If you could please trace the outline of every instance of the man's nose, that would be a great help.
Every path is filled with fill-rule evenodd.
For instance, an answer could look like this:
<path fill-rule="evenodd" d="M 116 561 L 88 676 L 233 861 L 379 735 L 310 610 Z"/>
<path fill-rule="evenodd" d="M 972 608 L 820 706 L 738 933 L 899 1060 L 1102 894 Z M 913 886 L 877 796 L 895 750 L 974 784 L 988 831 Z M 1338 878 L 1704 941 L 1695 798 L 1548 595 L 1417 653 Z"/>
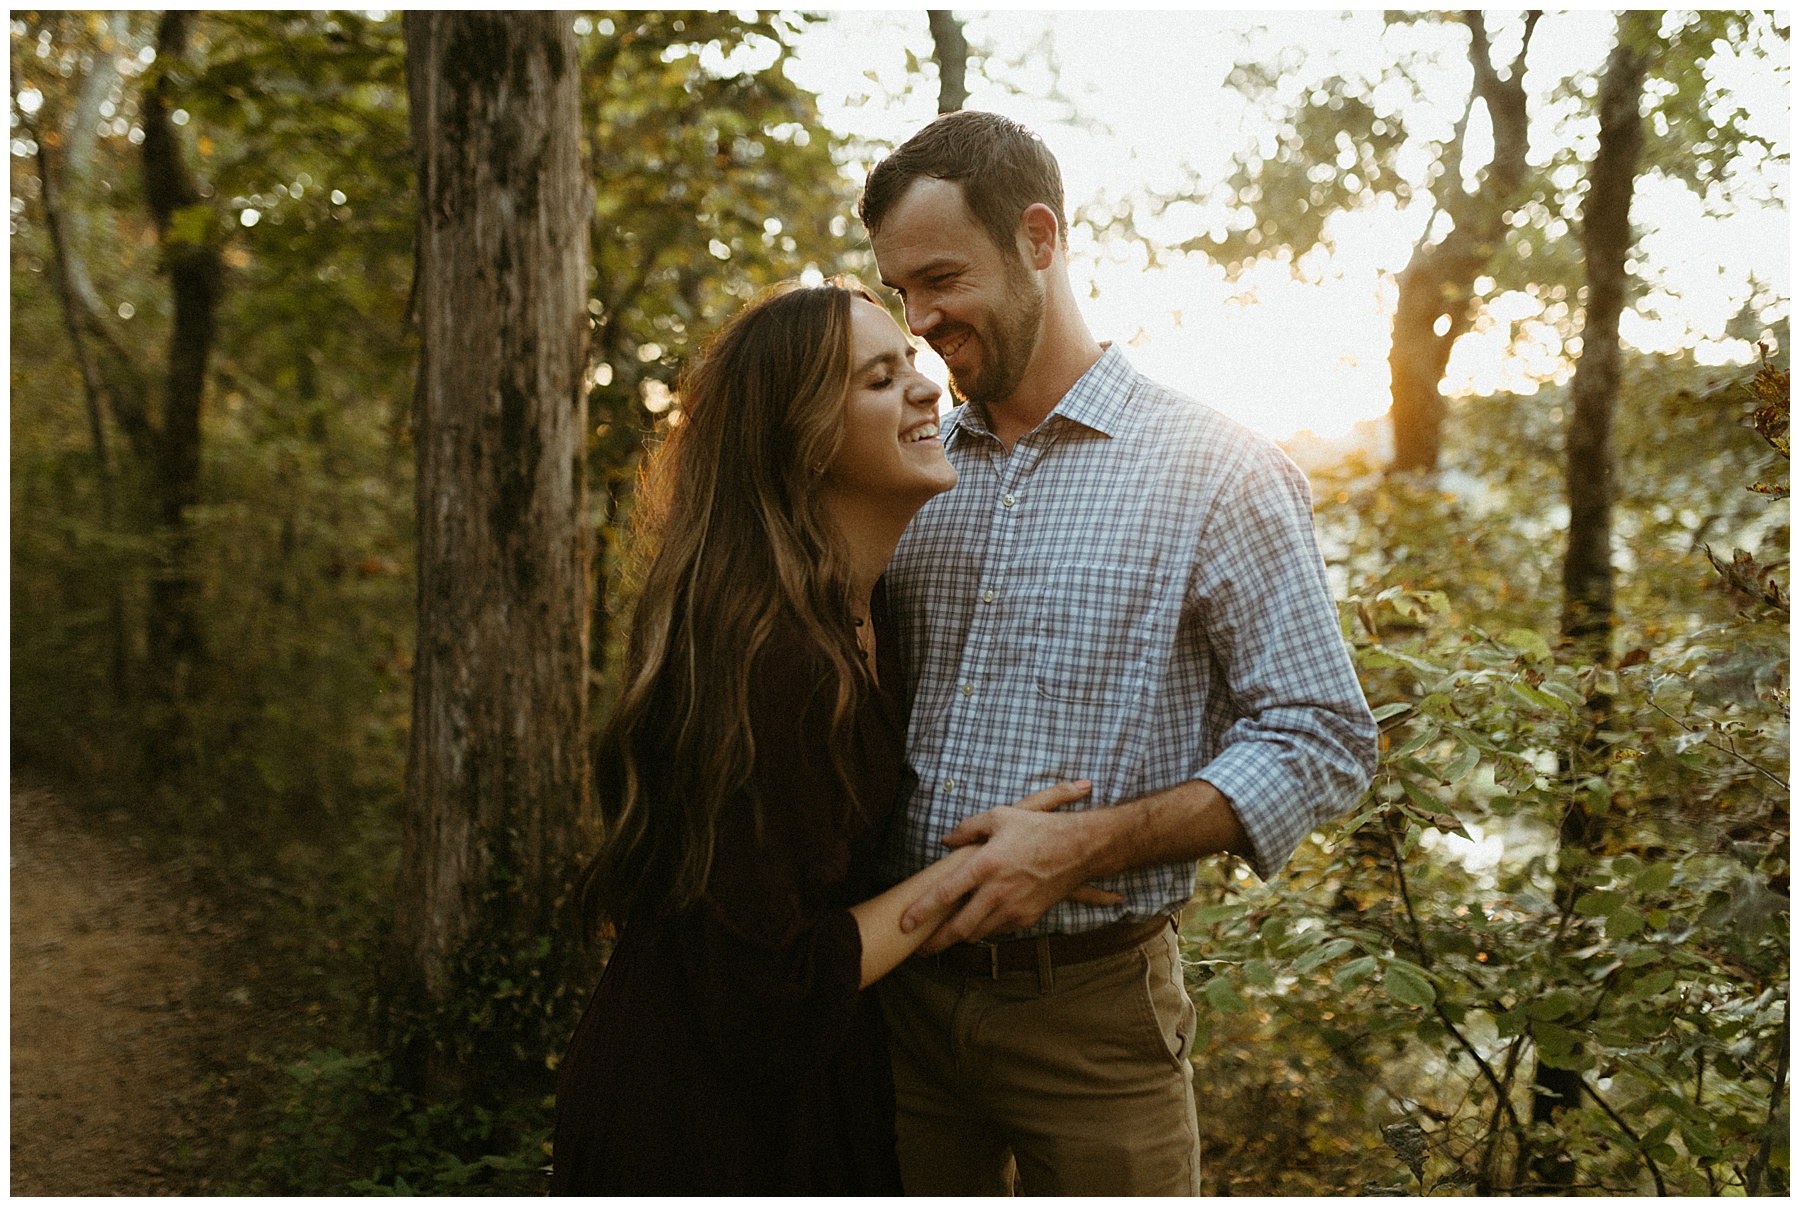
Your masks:
<path fill-rule="evenodd" d="M 923 337 L 937 324 L 937 309 L 923 301 L 916 301 L 910 298 L 904 302 L 905 316 L 908 328 L 912 334 Z"/>

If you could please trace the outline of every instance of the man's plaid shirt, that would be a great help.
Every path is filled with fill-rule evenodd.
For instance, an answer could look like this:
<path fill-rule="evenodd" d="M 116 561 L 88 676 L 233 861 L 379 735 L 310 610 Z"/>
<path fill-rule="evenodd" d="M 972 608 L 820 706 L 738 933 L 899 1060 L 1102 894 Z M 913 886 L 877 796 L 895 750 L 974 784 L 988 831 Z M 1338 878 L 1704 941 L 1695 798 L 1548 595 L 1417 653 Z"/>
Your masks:
<path fill-rule="evenodd" d="M 946 419 L 942 438 L 960 483 L 926 505 L 908 528 L 884 577 L 886 608 L 911 709 L 907 754 L 919 781 L 885 851 L 885 872 L 897 881 L 946 853 L 939 840 L 962 819 L 1066 779 L 1092 779 L 1092 796 L 1066 810 L 1117 804 L 1200 777 L 1228 796 L 1253 842 L 1258 873 L 1273 875 L 1315 826 L 1345 811 L 1371 779 L 1378 733 L 1348 656 L 1314 534 L 1308 481 L 1274 443 L 1138 374 L 1116 348 L 1108 348 L 1042 424 L 1005 452 L 977 408 L 961 407 Z M 1140 868 L 1100 884 L 1125 896 L 1124 906 L 1057 905 L 1025 934 L 1073 932 L 1174 911 L 1192 896 L 1193 863 Z"/>

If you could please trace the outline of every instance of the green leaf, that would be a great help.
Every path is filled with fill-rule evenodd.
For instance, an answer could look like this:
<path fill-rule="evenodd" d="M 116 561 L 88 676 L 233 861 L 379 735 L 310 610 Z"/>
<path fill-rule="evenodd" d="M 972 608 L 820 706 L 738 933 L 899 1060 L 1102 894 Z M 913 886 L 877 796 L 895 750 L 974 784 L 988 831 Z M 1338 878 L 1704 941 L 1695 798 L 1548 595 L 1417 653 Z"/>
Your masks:
<path fill-rule="evenodd" d="M 1405 702 L 1395 702 L 1382 705 L 1372 710 L 1374 720 L 1379 722 L 1413 709 L 1415 705 Z"/>
<path fill-rule="evenodd" d="M 1543 663 L 1551 661 L 1551 650 L 1545 638 L 1535 631 L 1521 628 L 1509 630 L 1502 634 L 1499 639 L 1501 643 L 1519 650 L 1532 661 Z"/>
<path fill-rule="evenodd" d="M 1674 878 L 1675 868 L 1673 864 L 1659 863 L 1646 869 L 1636 877 L 1633 886 L 1639 892 L 1648 895 L 1657 894 L 1668 888 Z"/>
<path fill-rule="evenodd" d="M 1621 892 L 1605 890 L 1594 890 L 1584 894 L 1575 901 L 1574 908 L 1576 913 L 1592 917 L 1609 916 L 1624 905 L 1625 897 Z"/>
<path fill-rule="evenodd" d="M 1355 949 L 1355 944 L 1349 940 L 1338 938 L 1315 948 L 1300 959 L 1294 967 L 1298 973 L 1307 973 L 1321 965 L 1337 959 Z"/>
<path fill-rule="evenodd" d="M 1393 999 L 1409 1006 L 1428 1008 L 1436 1001 L 1436 993 L 1429 981 L 1397 963 L 1391 963 L 1383 981 L 1383 990 Z"/>
<path fill-rule="evenodd" d="M 1332 978 L 1334 985 L 1341 990 L 1347 990 L 1367 979 L 1378 968 L 1378 962 L 1373 956 L 1364 956 L 1347 962 L 1334 971 Z"/>
<path fill-rule="evenodd" d="M 1243 902 L 1234 902 L 1205 907 L 1194 912 L 1188 920 L 1193 924 L 1199 926 L 1210 926 L 1240 917 L 1249 909 L 1248 904 Z"/>
<path fill-rule="evenodd" d="M 1243 965 L 1243 975 L 1247 984 L 1266 988 L 1274 985 L 1276 979 L 1273 971 L 1267 961 L 1260 959 L 1252 959 Z"/>
<path fill-rule="evenodd" d="M 1541 685 L 1541 690 L 1571 705 L 1578 706 L 1584 702 L 1584 697 L 1572 687 L 1552 679 L 1546 679 Z"/>
<path fill-rule="evenodd" d="M 1406 667 L 1424 676 L 1430 676 L 1434 682 L 1448 673 L 1445 668 L 1424 660 L 1387 647 L 1376 649 L 1372 647 L 1359 652 L 1359 659 L 1364 665 L 1374 668 Z"/>
<path fill-rule="evenodd" d="M 1555 1023 L 1544 1021 L 1534 1021 L 1531 1026 L 1531 1034 L 1542 1055 L 1553 1057 L 1567 1056 L 1572 1050 L 1577 1037 L 1576 1033 Z"/>
<path fill-rule="evenodd" d="M 1579 997 L 1574 991 L 1559 988 L 1533 1001 L 1527 1007 L 1527 1012 L 1533 1020 L 1547 1022 L 1561 1017 L 1571 1012 L 1579 1002 Z"/>
<path fill-rule="evenodd" d="M 1400 783 L 1407 798 L 1413 805 L 1429 814 L 1434 816 L 1442 811 L 1442 803 L 1410 780 L 1401 779 Z"/>
<path fill-rule="evenodd" d="M 1442 778 L 1449 783 L 1456 783 L 1464 778 L 1477 767 L 1481 758 L 1481 752 L 1472 746 L 1464 744 L 1460 747 L 1451 762 L 1442 772 Z"/>
<path fill-rule="evenodd" d="M 1678 1121 L 1672 1117 L 1657 1124 L 1641 1136 L 1639 1142 L 1641 1148 L 1646 1149 L 1661 1143 L 1669 1136 Z"/>
<path fill-rule="evenodd" d="M 1645 916 L 1637 910 L 1626 906 L 1608 914 L 1606 918 L 1606 934 L 1609 939 L 1624 938 L 1637 933 L 1644 928 L 1646 921 Z"/>
<path fill-rule="evenodd" d="M 1207 983 L 1202 992 L 1204 996 L 1217 1012 L 1227 1015 L 1241 1013 L 1247 1009 L 1247 1005 L 1229 980 L 1222 976 L 1216 976 Z"/>
<path fill-rule="evenodd" d="M 1571 712 L 1571 706 L 1566 702 L 1552 695 L 1532 687 L 1524 682 L 1514 682 L 1508 685 L 1508 690 L 1526 703 L 1536 708 L 1545 708 L 1564 713 Z"/>

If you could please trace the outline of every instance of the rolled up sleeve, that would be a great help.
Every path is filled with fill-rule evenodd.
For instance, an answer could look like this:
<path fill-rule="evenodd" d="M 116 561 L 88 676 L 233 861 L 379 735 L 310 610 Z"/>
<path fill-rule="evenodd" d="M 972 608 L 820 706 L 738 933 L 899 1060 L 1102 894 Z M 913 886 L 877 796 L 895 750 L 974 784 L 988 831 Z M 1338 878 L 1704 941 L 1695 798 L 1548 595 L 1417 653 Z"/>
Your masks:
<path fill-rule="evenodd" d="M 1223 748 L 1197 775 L 1227 796 L 1252 842 L 1254 870 L 1265 879 L 1276 874 L 1313 829 L 1348 810 L 1369 783 L 1376 765 L 1378 732 L 1346 647 L 1313 527 L 1310 489 L 1303 473 L 1271 445 L 1250 450 L 1210 518 L 1190 597 L 1228 686 L 1238 717 L 1225 732 Z"/>

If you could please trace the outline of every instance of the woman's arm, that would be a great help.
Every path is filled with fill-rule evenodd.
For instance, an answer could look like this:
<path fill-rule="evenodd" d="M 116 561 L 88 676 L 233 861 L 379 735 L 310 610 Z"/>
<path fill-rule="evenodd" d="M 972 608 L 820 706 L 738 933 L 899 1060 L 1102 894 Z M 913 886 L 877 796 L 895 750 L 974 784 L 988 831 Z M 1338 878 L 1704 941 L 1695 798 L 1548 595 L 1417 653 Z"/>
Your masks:
<path fill-rule="evenodd" d="M 956 851 L 881 894 L 849 908 L 861 935 L 861 987 L 867 988 L 912 954 L 961 901 L 950 899 L 923 919 L 921 924 L 910 932 L 902 932 L 899 919 L 911 905 L 937 884 L 943 875 L 974 854 L 974 847 Z"/>
<path fill-rule="evenodd" d="M 945 900 L 908 932 L 901 929 L 900 920 L 909 908 L 979 849 L 977 844 L 956 850 L 882 894 L 851 907 L 850 911 L 858 926 L 862 945 L 861 986 L 865 989 L 913 954 L 962 901 L 958 897 Z M 1086 780 L 1063 782 L 1020 799 L 1014 807 L 1034 811 L 1049 811 L 1082 798 L 1091 790 L 1091 784 Z M 1118 903 L 1118 895 L 1083 885 L 1070 898 L 1098 904 Z"/>

